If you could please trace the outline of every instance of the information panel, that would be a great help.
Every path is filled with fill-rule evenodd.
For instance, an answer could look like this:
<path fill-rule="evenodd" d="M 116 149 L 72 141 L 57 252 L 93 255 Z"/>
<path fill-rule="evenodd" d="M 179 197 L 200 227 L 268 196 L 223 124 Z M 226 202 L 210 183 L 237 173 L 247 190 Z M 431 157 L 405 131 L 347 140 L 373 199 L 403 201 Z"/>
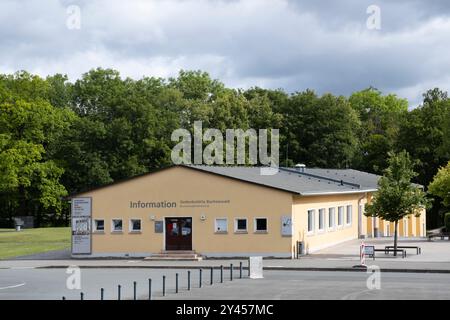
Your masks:
<path fill-rule="evenodd" d="M 292 220 L 291 216 L 282 216 L 281 219 L 281 232 L 282 236 L 292 236 L 293 231 L 292 230 Z"/>
<path fill-rule="evenodd" d="M 91 198 L 73 198 L 71 204 L 72 226 L 72 254 L 91 254 L 91 222 L 92 200 Z"/>

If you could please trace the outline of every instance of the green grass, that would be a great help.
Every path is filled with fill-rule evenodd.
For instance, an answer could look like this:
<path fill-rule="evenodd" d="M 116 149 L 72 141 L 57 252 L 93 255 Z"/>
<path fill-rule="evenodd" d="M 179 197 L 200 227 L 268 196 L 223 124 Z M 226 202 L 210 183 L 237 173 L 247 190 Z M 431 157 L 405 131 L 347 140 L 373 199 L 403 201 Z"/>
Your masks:
<path fill-rule="evenodd" d="M 0 259 L 6 259 L 24 255 L 40 253 L 49 251 L 66 249 L 70 248 L 70 227 L 65 227 L 61 228 L 47 228 L 27 229 L 23 229 L 19 232 L 17 232 L 13 229 L 0 229 Z"/>

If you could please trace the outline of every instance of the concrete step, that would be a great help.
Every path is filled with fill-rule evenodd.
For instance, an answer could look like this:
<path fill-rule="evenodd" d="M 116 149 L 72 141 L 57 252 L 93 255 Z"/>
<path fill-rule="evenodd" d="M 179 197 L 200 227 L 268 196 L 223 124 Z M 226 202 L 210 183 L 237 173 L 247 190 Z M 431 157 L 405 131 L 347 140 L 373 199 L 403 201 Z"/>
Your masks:
<path fill-rule="evenodd" d="M 201 261 L 202 257 L 195 254 L 196 255 L 166 255 L 156 254 L 149 257 L 144 258 L 144 260 L 157 261 Z"/>
<path fill-rule="evenodd" d="M 195 254 L 197 253 L 193 250 L 163 250 L 159 253 L 166 254 Z"/>

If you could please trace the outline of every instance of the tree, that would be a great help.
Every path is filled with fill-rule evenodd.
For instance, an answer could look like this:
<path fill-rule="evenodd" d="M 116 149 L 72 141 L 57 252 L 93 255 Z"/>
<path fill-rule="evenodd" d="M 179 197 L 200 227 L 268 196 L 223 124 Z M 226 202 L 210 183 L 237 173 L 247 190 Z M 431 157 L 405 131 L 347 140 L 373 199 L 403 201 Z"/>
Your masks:
<path fill-rule="evenodd" d="M 391 94 L 383 96 L 381 92 L 373 87 L 354 93 L 349 97 L 349 102 L 353 109 L 356 110 L 361 121 L 361 125 L 358 131 L 359 149 L 353 161 L 353 168 L 359 169 L 365 171 L 381 174 L 387 165 L 386 161 L 388 152 L 393 151 L 398 136 L 400 119 L 408 112 L 408 104 L 407 100 L 399 98 L 395 95 Z"/>
<path fill-rule="evenodd" d="M 434 177 L 433 181 L 429 184 L 428 190 L 430 193 L 443 199 L 443 204 L 448 207 L 450 204 L 450 160 L 445 167 L 441 167 L 438 172 Z"/>
<path fill-rule="evenodd" d="M 413 185 L 411 181 L 417 174 L 413 171 L 414 164 L 409 155 L 405 150 L 397 154 L 390 152 L 389 154 L 388 165 L 378 183 L 378 190 L 375 194 L 371 203 L 365 205 L 365 216 L 380 217 L 378 218 L 395 223 L 394 240 L 394 249 L 397 250 L 398 230 L 398 221 L 404 217 L 412 214 L 419 215 L 421 209 L 428 206 L 428 200 L 423 190 L 416 185 Z M 396 250 L 393 254 L 396 255 Z"/>
<path fill-rule="evenodd" d="M 341 168 L 345 168 L 349 166 L 353 158 L 356 151 L 358 142 L 357 137 L 357 133 L 360 123 L 356 112 L 352 109 L 347 100 L 343 97 L 336 97 L 330 94 L 325 94 L 319 98 L 311 89 L 292 96 L 283 113 L 284 119 L 283 126 L 287 128 L 284 131 L 287 137 L 289 144 L 289 158 L 293 159 L 295 163 L 304 163 L 309 166 Z"/>
<path fill-rule="evenodd" d="M 439 168 L 447 163 L 449 159 L 449 149 L 445 148 L 445 141 L 449 139 L 445 134 L 445 123 L 449 121 L 447 117 L 450 115 L 450 100 L 445 92 L 435 88 L 426 92 L 423 96 L 423 104 L 407 113 L 400 121 L 400 130 L 395 150 L 406 150 L 413 158 L 418 160 L 418 164 L 416 170 L 418 174 L 417 178 L 417 182 L 425 186 L 429 185 Z M 430 227 L 438 227 L 442 225 L 442 221 L 441 216 L 443 212 L 441 201 L 434 201 L 433 206 L 427 214 L 427 225 Z"/>

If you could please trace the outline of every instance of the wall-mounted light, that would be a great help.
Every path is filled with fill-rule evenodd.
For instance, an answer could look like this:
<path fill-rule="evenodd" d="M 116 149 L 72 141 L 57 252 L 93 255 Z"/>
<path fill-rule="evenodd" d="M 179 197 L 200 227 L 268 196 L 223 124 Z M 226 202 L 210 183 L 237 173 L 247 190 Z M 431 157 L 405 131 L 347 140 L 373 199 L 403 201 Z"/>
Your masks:
<path fill-rule="evenodd" d="M 200 217 L 200 220 L 204 221 L 205 219 L 206 221 L 206 215 L 202 214 Z"/>
<path fill-rule="evenodd" d="M 151 221 L 154 221 L 156 219 L 155 215 L 151 215 L 150 218 Z"/>

